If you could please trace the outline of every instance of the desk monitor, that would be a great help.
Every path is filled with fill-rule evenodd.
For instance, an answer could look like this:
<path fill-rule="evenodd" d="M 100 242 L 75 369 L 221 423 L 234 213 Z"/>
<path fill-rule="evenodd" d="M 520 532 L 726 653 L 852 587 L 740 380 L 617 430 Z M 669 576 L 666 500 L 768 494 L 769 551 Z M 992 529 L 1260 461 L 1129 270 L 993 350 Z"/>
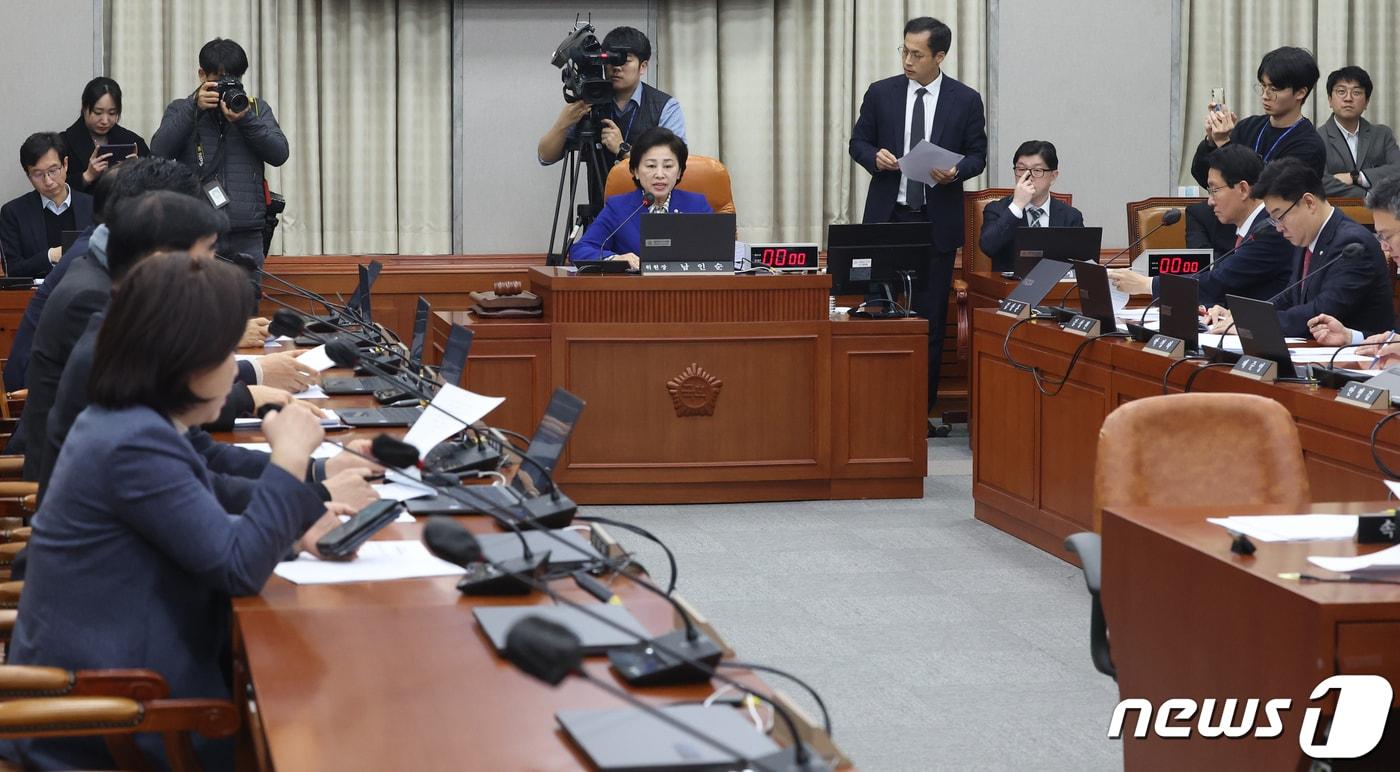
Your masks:
<path fill-rule="evenodd" d="M 1013 239 L 1014 272 L 1017 277 L 1026 277 L 1037 262 L 1046 259 L 1053 259 L 1068 262 L 1098 262 L 1101 248 L 1102 227 L 1047 227 L 1041 228 L 1021 227 L 1016 229 Z"/>
<path fill-rule="evenodd" d="M 424 347 L 431 313 L 431 305 L 424 297 L 418 296 L 409 353 L 411 362 L 415 365 L 421 364 L 424 351 Z"/>
<path fill-rule="evenodd" d="M 643 213 L 641 217 L 640 230 L 641 244 L 639 257 L 643 274 L 658 273 L 734 273 L 735 241 L 736 228 L 734 214 L 707 214 L 675 213 L 659 214 Z"/>
<path fill-rule="evenodd" d="M 454 385 L 462 384 L 462 377 L 474 337 L 473 331 L 461 325 L 452 324 L 448 338 L 445 344 L 441 365 L 439 367 L 439 373 L 443 383 Z"/>
<path fill-rule="evenodd" d="M 1186 352 L 1196 352 L 1199 348 L 1198 281 L 1195 277 L 1163 273 L 1158 277 L 1158 285 L 1160 316 L 1160 333 L 1184 341 Z"/>
<path fill-rule="evenodd" d="M 832 279 L 832 295 L 862 294 L 868 300 L 884 300 L 894 309 L 897 287 L 902 287 L 908 304 L 911 300 L 913 279 L 927 272 L 933 255 L 932 232 L 928 223 L 886 223 L 882 224 L 829 224 L 827 235 L 828 244 L 827 271 Z"/>
<path fill-rule="evenodd" d="M 1299 371 L 1294 365 L 1273 303 L 1234 295 L 1227 295 L 1227 302 L 1244 354 L 1277 362 L 1279 379 L 1299 377 Z"/>
<path fill-rule="evenodd" d="M 1107 275 L 1107 268 L 1095 262 L 1078 261 L 1073 264 L 1078 290 L 1081 315 L 1096 319 L 1101 323 L 1101 334 L 1117 332 L 1116 317 Z"/>
<path fill-rule="evenodd" d="M 1023 302 L 1032 307 L 1039 305 L 1053 288 L 1072 270 L 1071 264 L 1055 260 L 1043 260 L 1038 263 L 1009 294 L 1008 299 Z"/>
<path fill-rule="evenodd" d="M 560 710 L 554 715 L 559 724 L 600 772 L 638 772 L 642 770 L 723 770 L 746 768 L 770 768 L 747 762 L 765 759 L 780 752 L 780 748 L 733 707 L 721 705 L 664 705 L 658 707 L 672 722 L 667 721 L 632 707 Z M 695 734 L 712 739 L 744 756 L 742 760 L 699 739 Z M 776 769 L 795 769 L 789 762 L 770 765 Z M 677 727 L 672 721 L 692 730 L 694 734 Z"/>

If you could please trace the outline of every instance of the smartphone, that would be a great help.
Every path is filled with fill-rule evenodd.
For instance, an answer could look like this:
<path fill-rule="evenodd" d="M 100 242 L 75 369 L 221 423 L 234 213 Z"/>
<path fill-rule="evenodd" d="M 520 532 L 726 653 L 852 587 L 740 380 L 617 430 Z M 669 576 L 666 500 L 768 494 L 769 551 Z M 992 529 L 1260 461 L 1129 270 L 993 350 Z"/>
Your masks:
<path fill-rule="evenodd" d="M 316 544 L 318 551 L 330 558 L 342 558 L 347 557 L 372 536 L 395 520 L 402 506 L 400 502 L 388 499 L 384 499 L 372 503 L 358 512 L 346 522 L 324 535 Z"/>
<path fill-rule="evenodd" d="M 1224 109 L 1225 97 L 1225 91 L 1224 87 L 1213 87 L 1211 91 L 1211 100 L 1214 111 L 1221 111 Z"/>
<path fill-rule="evenodd" d="M 124 144 L 102 145 L 97 148 L 97 154 L 99 157 L 105 155 L 110 154 L 112 158 L 108 159 L 110 164 L 118 164 L 136 152 L 136 145 L 133 143 Z"/>

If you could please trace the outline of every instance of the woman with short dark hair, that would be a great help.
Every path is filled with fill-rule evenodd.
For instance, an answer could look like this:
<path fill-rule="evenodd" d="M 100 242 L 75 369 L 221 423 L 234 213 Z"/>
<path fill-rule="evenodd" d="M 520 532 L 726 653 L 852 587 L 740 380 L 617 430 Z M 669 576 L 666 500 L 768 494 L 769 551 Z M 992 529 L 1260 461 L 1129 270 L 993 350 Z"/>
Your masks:
<path fill-rule="evenodd" d="M 107 168 L 124 160 L 109 153 L 98 155 L 98 147 L 135 145 L 134 155 L 144 157 L 151 155 L 148 146 L 141 136 L 119 125 L 122 109 L 122 92 L 118 82 L 108 77 L 97 77 L 87 83 L 81 95 L 80 117 L 63 133 L 69 150 L 68 184 L 76 190 L 88 192 Z"/>
<path fill-rule="evenodd" d="M 234 351 L 243 333 L 250 302 L 246 274 L 231 264 L 178 252 L 145 257 L 117 286 L 98 337 L 89 387 L 91 404 L 80 414 L 63 444 L 47 495 L 33 521 L 25 585 L 8 661 L 66 668 L 148 668 L 163 674 L 176 698 L 228 698 L 231 690 L 224 671 L 231 634 L 230 597 L 257 594 L 279 561 L 304 532 L 309 540 L 339 523 L 333 515 L 350 509 L 326 504 L 302 480 L 310 455 L 324 437 L 318 419 L 305 409 L 293 406 L 267 415 L 262 427 L 273 451 L 246 508 L 237 515 L 226 512 L 215 495 L 209 471 L 185 431 L 217 416 L 235 375 Z M 65 740 L 18 741 L 16 750 L 27 768 L 110 768 L 112 764 L 101 741 Z M 232 742 L 195 741 L 205 767 L 232 768 Z M 137 740 L 148 757 L 163 759 L 158 735 Z"/>

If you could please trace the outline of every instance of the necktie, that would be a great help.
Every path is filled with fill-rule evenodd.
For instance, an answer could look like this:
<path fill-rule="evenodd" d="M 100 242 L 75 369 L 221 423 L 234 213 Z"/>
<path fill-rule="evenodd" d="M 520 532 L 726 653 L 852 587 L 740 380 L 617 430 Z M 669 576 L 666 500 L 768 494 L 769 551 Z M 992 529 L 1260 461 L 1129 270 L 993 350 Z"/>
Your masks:
<path fill-rule="evenodd" d="M 1028 227 L 1040 227 L 1039 222 L 1040 218 L 1043 213 L 1043 210 L 1037 207 L 1030 207 L 1026 209 L 1027 223 Z"/>
<path fill-rule="evenodd" d="M 1305 292 L 1306 286 L 1306 277 L 1308 276 L 1310 269 L 1310 264 L 1313 253 L 1311 249 L 1306 249 L 1304 254 L 1302 270 L 1302 281 L 1300 285 L 1300 292 Z"/>
<path fill-rule="evenodd" d="M 910 126 L 908 148 L 912 150 L 917 144 L 925 139 L 925 120 L 924 97 L 927 93 L 927 89 L 919 88 L 915 93 L 915 99 Z M 907 206 L 913 209 L 919 209 L 923 207 L 925 202 L 925 186 L 919 182 L 907 180 L 906 199 Z"/>
<path fill-rule="evenodd" d="M 1237 235 L 1234 244 L 1234 248 L 1237 249 L 1240 247 L 1245 237 L 1241 235 Z"/>

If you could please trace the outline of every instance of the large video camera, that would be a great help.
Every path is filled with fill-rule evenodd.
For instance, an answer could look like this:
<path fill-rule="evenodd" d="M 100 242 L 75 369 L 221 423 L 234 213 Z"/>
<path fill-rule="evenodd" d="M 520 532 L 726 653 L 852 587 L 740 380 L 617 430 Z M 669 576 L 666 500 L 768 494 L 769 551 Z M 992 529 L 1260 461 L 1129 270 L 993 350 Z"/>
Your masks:
<path fill-rule="evenodd" d="M 567 102 L 583 101 L 593 106 L 606 104 L 613 100 L 613 89 L 608 67 L 625 65 L 628 52 L 617 50 L 605 50 L 597 37 L 595 28 L 588 22 L 578 21 L 574 28 L 555 50 L 552 61 L 553 66 L 561 69 L 564 96 Z"/>

